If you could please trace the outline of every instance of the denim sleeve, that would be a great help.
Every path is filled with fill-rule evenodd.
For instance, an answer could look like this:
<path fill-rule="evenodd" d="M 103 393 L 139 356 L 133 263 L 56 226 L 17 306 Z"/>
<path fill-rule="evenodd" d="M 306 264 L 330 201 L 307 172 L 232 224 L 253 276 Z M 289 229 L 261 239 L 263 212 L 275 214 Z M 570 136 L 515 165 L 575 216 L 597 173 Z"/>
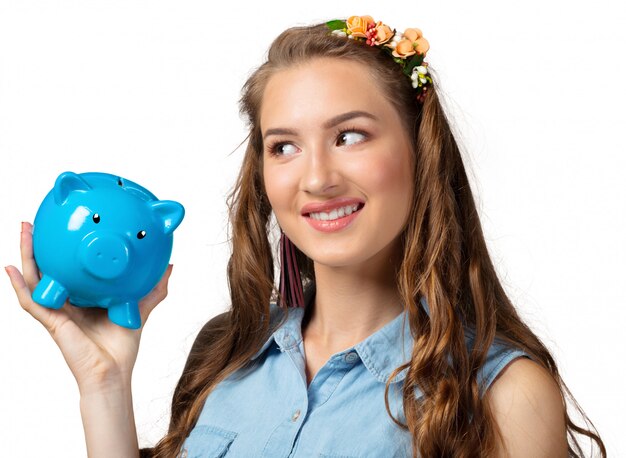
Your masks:
<path fill-rule="evenodd" d="M 487 390 L 500 373 L 514 360 L 521 357 L 531 358 L 527 353 L 520 349 L 510 347 L 494 341 L 488 352 L 486 362 L 477 374 L 477 378 L 480 389 L 481 396 L 484 396 Z"/>

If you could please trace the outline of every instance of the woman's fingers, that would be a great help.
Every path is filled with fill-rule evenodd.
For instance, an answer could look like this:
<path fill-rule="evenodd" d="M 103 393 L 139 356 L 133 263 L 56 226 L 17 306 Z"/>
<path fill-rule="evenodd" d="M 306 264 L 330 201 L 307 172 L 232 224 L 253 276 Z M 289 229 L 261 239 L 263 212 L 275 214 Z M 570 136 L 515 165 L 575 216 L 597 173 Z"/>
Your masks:
<path fill-rule="evenodd" d="M 168 293 L 168 282 L 173 268 L 173 264 L 169 264 L 158 284 L 139 302 L 139 307 L 142 324 L 143 325 L 151 312 L 160 302 L 164 300 Z"/>
<path fill-rule="evenodd" d="M 19 302 L 23 309 L 44 325 L 47 330 L 52 333 L 55 323 L 63 314 L 66 318 L 66 313 L 61 310 L 54 311 L 38 304 L 33 301 L 31 295 L 31 291 L 24 278 L 17 268 L 13 266 L 7 266 L 5 269 L 9 277 L 16 294 Z"/>
<path fill-rule="evenodd" d="M 20 247 L 23 275 L 15 266 L 7 266 L 5 269 L 9 277 L 21 307 L 37 320 L 54 336 L 57 328 L 63 323 L 68 321 L 69 317 L 67 313 L 64 309 L 54 310 L 44 307 L 36 303 L 32 299 L 32 292 L 42 277 L 34 258 L 32 239 L 32 230 L 33 226 L 27 222 L 23 222 L 20 241 Z"/>
<path fill-rule="evenodd" d="M 78 323 L 84 321 L 86 316 L 76 317 L 74 311 L 67 307 L 56 310 L 49 309 L 34 302 L 31 295 L 41 278 L 41 274 L 34 258 L 32 235 L 33 226 L 27 222 L 23 222 L 22 227 L 20 246 L 23 276 L 15 266 L 8 266 L 7 271 L 22 308 L 28 312 L 39 321 L 52 333 L 60 322 L 72 319 Z M 140 315 L 143 324 L 151 312 L 167 295 L 168 281 L 174 266 L 170 264 L 159 282 L 139 303 Z"/>
<path fill-rule="evenodd" d="M 31 223 L 23 222 L 22 227 L 20 247 L 22 264 L 23 278 L 31 291 L 34 290 L 37 284 L 40 280 L 40 274 L 34 258 L 32 239 L 32 227 Z"/>

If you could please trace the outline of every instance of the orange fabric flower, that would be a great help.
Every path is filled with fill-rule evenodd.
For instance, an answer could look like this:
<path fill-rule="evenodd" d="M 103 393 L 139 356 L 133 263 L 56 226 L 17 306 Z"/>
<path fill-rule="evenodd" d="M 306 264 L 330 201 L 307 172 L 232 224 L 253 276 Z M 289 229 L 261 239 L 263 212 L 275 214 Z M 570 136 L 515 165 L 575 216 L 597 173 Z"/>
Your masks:
<path fill-rule="evenodd" d="M 375 24 L 374 19 L 370 16 L 350 16 L 346 21 L 347 28 L 351 35 L 355 37 L 361 37 L 365 38 L 367 29 L 370 24 Z"/>
<path fill-rule="evenodd" d="M 376 24 L 376 38 L 375 40 L 377 45 L 383 44 L 387 42 L 393 38 L 394 34 L 393 30 L 387 25 L 382 23 L 380 20 Z"/>
<path fill-rule="evenodd" d="M 416 54 L 416 52 L 411 41 L 407 39 L 401 39 L 397 44 L 396 48 L 392 51 L 392 55 L 399 58 L 405 58 Z"/>
<path fill-rule="evenodd" d="M 417 53 L 422 54 L 426 54 L 426 53 L 429 49 L 429 43 L 426 39 L 422 37 L 417 40 L 413 45 Z"/>
<path fill-rule="evenodd" d="M 404 33 L 403 36 L 407 39 L 413 42 L 422 37 L 423 35 L 421 30 L 416 28 L 407 28 Z"/>
<path fill-rule="evenodd" d="M 420 29 L 414 28 L 407 28 L 404 33 L 403 36 L 411 42 L 413 47 L 417 53 L 421 54 L 425 54 L 429 49 L 429 45 L 428 41 L 424 38 Z"/>

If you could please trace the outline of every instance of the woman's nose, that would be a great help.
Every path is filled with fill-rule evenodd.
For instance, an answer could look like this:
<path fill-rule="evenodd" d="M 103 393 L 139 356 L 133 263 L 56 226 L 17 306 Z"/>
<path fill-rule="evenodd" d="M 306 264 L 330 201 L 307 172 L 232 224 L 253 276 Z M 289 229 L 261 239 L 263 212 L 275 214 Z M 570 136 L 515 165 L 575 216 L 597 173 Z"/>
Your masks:
<path fill-rule="evenodd" d="M 324 194 L 339 185 L 340 175 L 333 160 L 332 156 L 326 147 L 322 145 L 312 147 L 305 153 L 303 170 L 301 180 L 301 189 L 306 192 L 313 194 Z"/>

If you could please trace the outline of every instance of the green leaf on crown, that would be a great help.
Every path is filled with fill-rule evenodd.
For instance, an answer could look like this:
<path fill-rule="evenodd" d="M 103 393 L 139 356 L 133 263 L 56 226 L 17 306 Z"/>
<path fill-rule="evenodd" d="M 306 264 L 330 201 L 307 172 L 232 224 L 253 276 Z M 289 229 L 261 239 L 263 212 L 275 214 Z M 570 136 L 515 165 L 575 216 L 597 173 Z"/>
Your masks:
<path fill-rule="evenodd" d="M 407 76 L 410 76 L 414 67 L 416 67 L 422 65 L 424 59 L 424 55 L 422 54 L 415 54 L 409 59 L 404 68 L 403 71 Z"/>
<path fill-rule="evenodd" d="M 346 22 L 341 20 L 331 20 L 326 23 L 327 27 L 331 30 L 341 30 L 345 28 L 347 28 Z"/>

